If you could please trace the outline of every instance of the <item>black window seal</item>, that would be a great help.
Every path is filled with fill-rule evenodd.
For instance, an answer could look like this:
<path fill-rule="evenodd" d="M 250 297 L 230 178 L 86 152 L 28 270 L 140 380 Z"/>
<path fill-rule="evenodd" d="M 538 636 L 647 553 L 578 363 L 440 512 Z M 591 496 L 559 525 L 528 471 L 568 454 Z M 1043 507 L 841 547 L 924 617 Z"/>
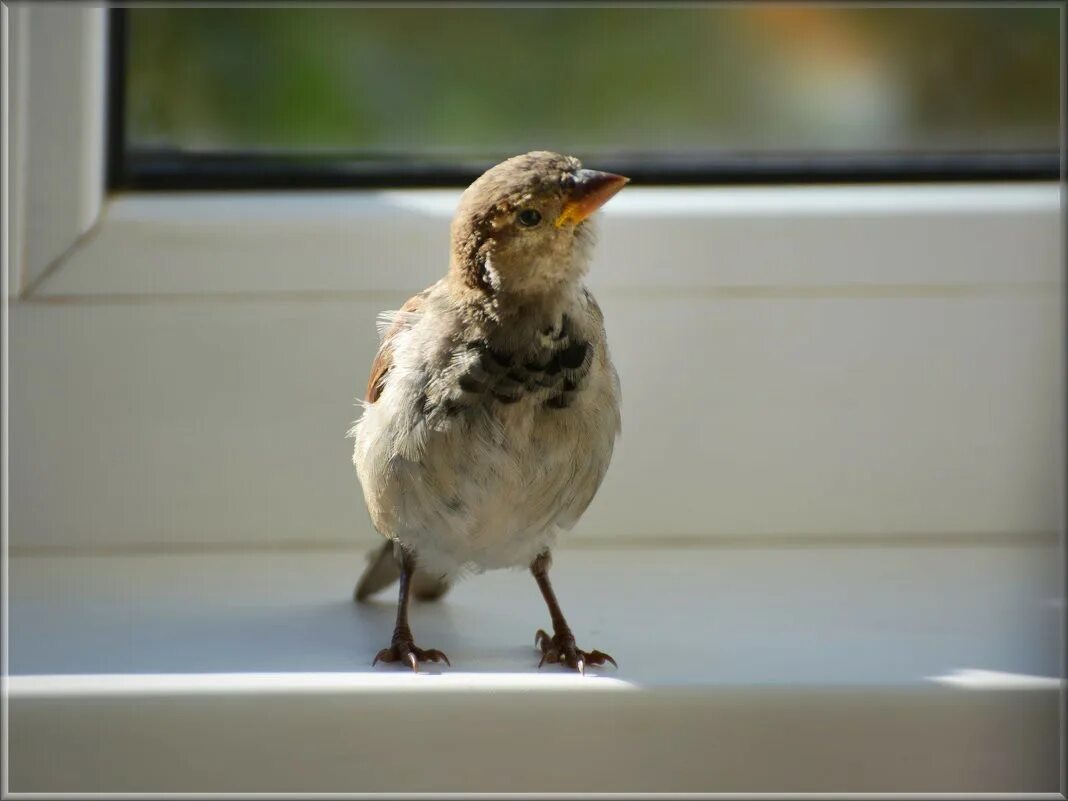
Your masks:
<path fill-rule="evenodd" d="M 107 183 L 110 191 L 248 190 L 464 187 L 498 159 L 455 161 L 386 157 L 381 154 L 341 154 L 332 158 L 303 156 L 295 153 L 191 152 L 172 150 L 131 150 L 126 135 L 126 73 L 129 31 L 126 7 L 109 8 L 108 30 L 109 34 L 107 94 Z M 595 167 L 630 176 L 634 185 L 774 185 L 918 182 L 1059 181 L 1062 175 L 1061 154 L 1055 151 L 1030 152 L 922 152 L 730 153 L 675 155 L 629 153 L 598 156 Z"/>

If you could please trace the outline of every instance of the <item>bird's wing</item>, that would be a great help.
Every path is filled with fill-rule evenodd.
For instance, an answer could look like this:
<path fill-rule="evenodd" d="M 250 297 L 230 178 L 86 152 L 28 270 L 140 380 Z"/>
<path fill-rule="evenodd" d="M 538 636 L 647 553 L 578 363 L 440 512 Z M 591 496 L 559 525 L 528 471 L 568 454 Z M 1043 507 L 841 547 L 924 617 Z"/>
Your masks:
<path fill-rule="evenodd" d="M 388 375 L 393 364 L 393 341 L 399 333 L 411 327 L 422 313 L 429 289 L 407 300 L 398 311 L 385 313 L 379 317 L 381 336 L 380 346 L 372 365 L 365 395 L 366 402 L 371 405 L 378 400 L 385 388 Z M 368 564 L 358 580 L 353 598 L 359 602 L 394 583 L 399 578 L 400 570 L 393 553 L 394 541 L 389 539 L 368 554 Z M 418 600 L 434 600 L 444 595 L 450 586 L 448 582 L 440 578 L 428 575 L 417 568 L 412 578 L 412 593 Z"/>
<path fill-rule="evenodd" d="M 379 398 L 385 386 L 385 382 L 393 362 L 393 350 L 392 341 L 401 331 L 410 326 L 423 309 L 428 291 L 426 290 L 408 299 L 398 311 L 379 316 L 383 331 L 380 347 L 372 364 L 365 395 L 366 403 L 373 404 Z"/>

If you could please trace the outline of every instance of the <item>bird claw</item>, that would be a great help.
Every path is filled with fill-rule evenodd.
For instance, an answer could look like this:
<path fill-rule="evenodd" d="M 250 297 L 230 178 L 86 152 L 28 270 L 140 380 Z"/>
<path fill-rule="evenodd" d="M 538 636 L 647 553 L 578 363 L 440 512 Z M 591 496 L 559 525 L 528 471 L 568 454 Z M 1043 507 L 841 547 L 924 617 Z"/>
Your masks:
<path fill-rule="evenodd" d="M 536 648 L 541 648 L 542 641 L 551 641 L 551 637 L 542 629 L 537 629 L 534 640 L 534 644 Z"/>
<path fill-rule="evenodd" d="M 430 661 L 435 662 L 443 661 L 451 667 L 449 659 L 442 651 L 435 649 L 421 649 L 415 646 L 411 640 L 396 640 L 389 647 L 381 649 L 376 655 L 371 666 L 376 665 L 378 661 L 389 662 L 401 661 L 406 662 L 414 672 L 418 673 L 418 663 Z"/>
<path fill-rule="evenodd" d="M 535 635 L 535 646 L 541 649 L 542 655 L 538 665 L 539 670 L 546 663 L 558 663 L 577 670 L 583 676 L 587 666 L 601 666 L 608 662 L 618 668 L 616 661 L 608 654 L 598 650 L 586 651 L 577 648 L 573 635 L 569 632 L 560 633 L 550 637 L 544 630 L 539 629 Z"/>

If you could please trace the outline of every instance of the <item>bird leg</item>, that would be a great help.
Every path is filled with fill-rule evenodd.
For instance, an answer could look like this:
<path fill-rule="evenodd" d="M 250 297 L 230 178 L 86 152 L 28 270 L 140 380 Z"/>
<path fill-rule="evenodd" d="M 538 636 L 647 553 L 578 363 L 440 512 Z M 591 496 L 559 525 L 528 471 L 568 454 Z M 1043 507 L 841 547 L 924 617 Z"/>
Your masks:
<path fill-rule="evenodd" d="M 386 662 L 400 661 L 405 662 L 417 673 L 419 661 L 443 661 L 451 666 L 447 656 L 441 651 L 434 649 L 423 650 L 415 646 L 412 633 L 408 624 L 408 607 L 411 579 L 415 569 L 415 557 L 410 551 L 398 545 L 396 549 L 396 556 L 400 565 L 399 596 L 396 622 L 390 646 L 379 651 L 372 663 L 372 667 L 380 660 Z"/>
<path fill-rule="evenodd" d="M 541 649 L 542 657 L 538 665 L 539 669 L 544 663 L 562 663 L 584 674 L 586 665 L 599 666 L 609 662 L 618 667 L 617 663 L 609 654 L 596 650 L 587 652 L 577 648 L 574 636 L 563 615 L 550 582 L 548 574 L 551 558 L 549 551 L 545 551 L 535 558 L 530 568 L 548 607 L 554 632 L 551 637 L 542 628 L 537 631 L 535 637 L 535 646 Z"/>

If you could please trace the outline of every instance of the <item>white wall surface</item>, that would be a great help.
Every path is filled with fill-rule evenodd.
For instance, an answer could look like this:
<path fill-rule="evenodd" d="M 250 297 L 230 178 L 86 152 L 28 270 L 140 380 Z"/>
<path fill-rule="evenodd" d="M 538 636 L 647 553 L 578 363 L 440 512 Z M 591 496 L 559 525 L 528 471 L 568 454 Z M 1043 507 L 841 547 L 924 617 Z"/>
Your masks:
<path fill-rule="evenodd" d="M 624 433 L 603 489 L 576 531 L 576 538 L 646 537 L 997 534 L 1052 532 L 1059 528 L 1062 380 L 1059 191 L 1055 184 L 799 188 L 780 189 L 628 189 L 606 209 L 592 283 L 605 310 L 611 347 L 622 377 Z M 11 307 L 11 542 L 16 548 L 373 541 L 343 434 L 354 418 L 376 344 L 374 318 L 440 274 L 454 192 L 119 198 L 110 203 L 99 231 L 28 299 Z"/>

